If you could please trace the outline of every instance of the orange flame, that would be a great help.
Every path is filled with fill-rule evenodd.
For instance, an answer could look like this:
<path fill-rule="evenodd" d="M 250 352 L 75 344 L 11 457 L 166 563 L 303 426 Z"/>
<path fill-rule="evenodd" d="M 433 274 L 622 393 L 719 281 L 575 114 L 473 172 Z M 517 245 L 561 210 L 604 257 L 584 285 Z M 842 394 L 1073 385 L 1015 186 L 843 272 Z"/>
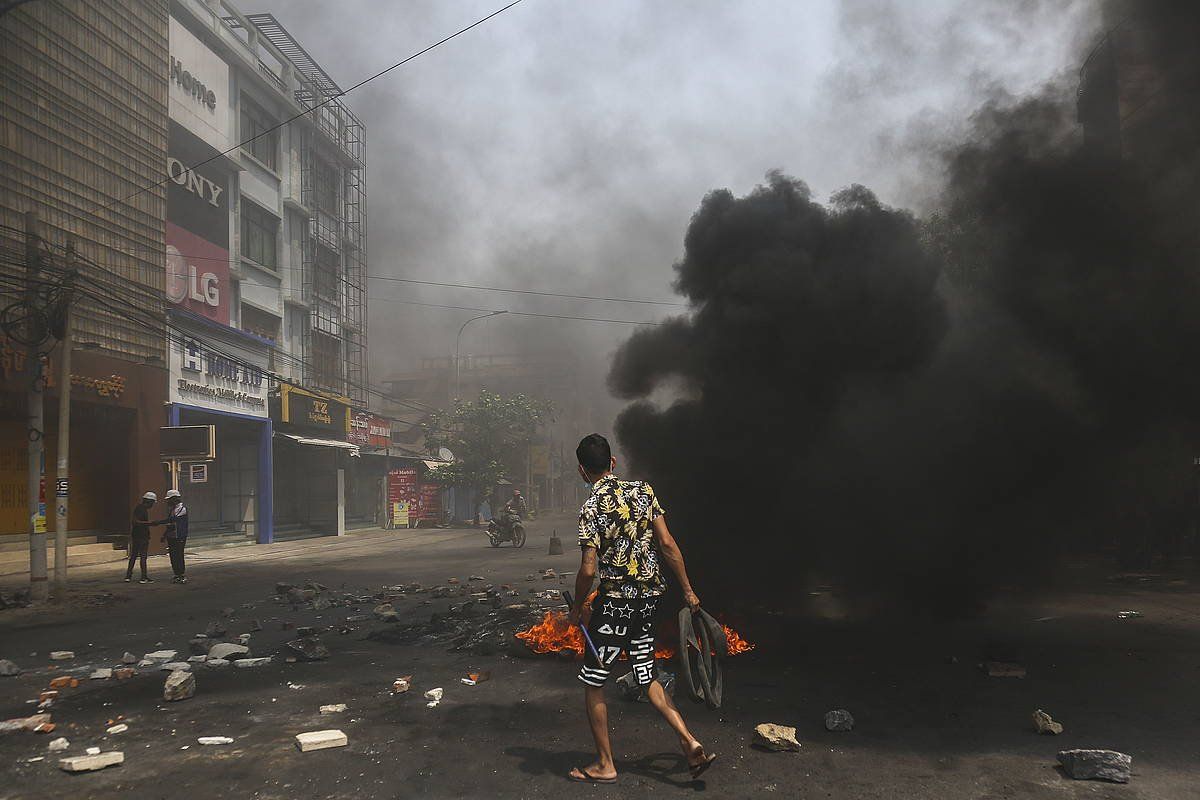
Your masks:
<path fill-rule="evenodd" d="M 571 652 L 582 655 L 586 646 L 583 636 L 578 627 L 570 624 L 566 612 L 547 610 L 540 622 L 526 630 L 517 632 L 516 637 L 522 640 L 534 653 L 543 654 L 561 652 Z M 728 641 L 727 656 L 733 656 L 754 650 L 756 646 L 746 640 L 732 628 L 722 623 Z M 656 658 L 668 659 L 674 656 L 676 649 L 658 643 L 655 654 Z"/>

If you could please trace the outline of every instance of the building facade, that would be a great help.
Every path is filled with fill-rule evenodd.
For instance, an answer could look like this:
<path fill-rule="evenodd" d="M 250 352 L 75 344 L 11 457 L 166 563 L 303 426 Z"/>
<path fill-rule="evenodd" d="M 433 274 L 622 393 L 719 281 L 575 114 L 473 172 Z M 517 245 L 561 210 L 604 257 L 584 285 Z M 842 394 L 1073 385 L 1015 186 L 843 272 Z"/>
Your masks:
<path fill-rule="evenodd" d="M 217 428 L 217 458 L 202 471 L 185 470 L 181 490 L 188 496 L 194 536 L 269 543 L 277 533 L 340 532 L 345 502 L 345 460 L 359 452 L 348 440 L 349 424 L 345 411 L 312 417 L 291 408 L 304 402 L 343 409 L 366 400 L 366 250 L 363 125 L 336 96 L 342 91 L 271 14 L 247 15 L 222 0 L 172 0 L 170 7 L 170 135 L 166 165 L 168 181 L 166 292 L 169 319 L 170 417 L 173 424 L 211 424 Z"/>
<path fill-rule="evenodd" d="M 121 539 L 128 533 L 129 510 L 142 491 L 162 486 L 157 430 L 164 422 L 166 351 L 163 330 L 165 188 L 160 183 L 168 133 L 168 13 L 164 4 L 147 0 L 98 0 L 88 3 L 38 2 L 7 9 L 0 21 L 0 306 L 46 307 L 68 268 L 78 267 L 81 277 L 74 298 L 74 345 L 70 378 L 72 416 L 69 527 L 88 558 L 72 556 L 72 564 L 121 557 L 103 539 Z M 27 455 L 32 437 L 41 437 L 45 455 L 40 493 L 51 502 L 49 526 L 53 528 L 55 464 L 60 346 L 52 335 L 36 345 L 43 358 L 28 360 L 24 346 L 7 334 L 0 343 L 0 537 L 15 541 L 29 532 Z M 37 299 L 22 297 L 26 263 L 22 230 L 27 211 L 39 215 L 44 235 Z M 41 431 L 29 431 L 25 399 L 31 381 L 42 388 L 45 422 Z M 28 569 L 27 554 L 0 541 L 0 574 Z M 78 258 L 68 257 L 66 243 L 72 243 Z"/>

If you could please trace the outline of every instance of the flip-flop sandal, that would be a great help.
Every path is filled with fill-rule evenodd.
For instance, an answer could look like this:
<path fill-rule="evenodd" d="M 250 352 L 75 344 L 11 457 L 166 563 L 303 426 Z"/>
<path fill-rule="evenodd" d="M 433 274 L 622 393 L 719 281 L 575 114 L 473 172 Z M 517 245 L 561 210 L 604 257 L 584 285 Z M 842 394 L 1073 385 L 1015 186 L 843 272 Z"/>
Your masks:
<path fill-rule="evenodd" d="M 582 768 L 574 767 L 574 771 L 579 773 L 582 777 L 578 777 L 572 773 L 568 773 L 568 778 L 575 782 L 601 784 L 617 784 L 617 777 L 608 778 L 604 778 L 593 776 L 588 773 Z"/>
<path fill-rule="evenodd" d="M 708 754 L 701 763 L 694 765 L 689 764 L 689 770 L 692 778 L 697 779 L 710 767 L 717 758 L 717 754 Z"/>

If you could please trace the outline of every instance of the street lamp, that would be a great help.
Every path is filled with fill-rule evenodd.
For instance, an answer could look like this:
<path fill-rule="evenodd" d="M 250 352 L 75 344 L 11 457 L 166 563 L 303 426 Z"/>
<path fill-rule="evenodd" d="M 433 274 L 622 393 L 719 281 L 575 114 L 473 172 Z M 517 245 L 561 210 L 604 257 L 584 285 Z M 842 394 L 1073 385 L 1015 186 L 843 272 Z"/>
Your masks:
<path fill-rule="evenodd" d="M 502 314 L 507 313 L 507 310 L 496 311 L 469 319 L 461 326 L 456 339 L 455 364 L 455 386 L 454 399 L 458 401 L 460 392 L 460 357 L 461 339 L 463 332 L 468 325 L 472 322 Z"/>

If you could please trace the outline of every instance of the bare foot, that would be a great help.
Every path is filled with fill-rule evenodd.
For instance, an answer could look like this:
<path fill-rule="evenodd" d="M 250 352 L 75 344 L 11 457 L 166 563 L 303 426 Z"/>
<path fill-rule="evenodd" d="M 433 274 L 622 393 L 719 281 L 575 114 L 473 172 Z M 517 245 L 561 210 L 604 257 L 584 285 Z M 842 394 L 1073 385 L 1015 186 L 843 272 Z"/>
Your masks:
<path fill-rule="evenodd" d="M 574 767 L 567 776 L 573 780 L 587 782 L 611 782 L 616 779 L 617 773 L 614 766 L 609 767 L 606 771 L 598 762 L 594 762 L 584 768 Z"/>

